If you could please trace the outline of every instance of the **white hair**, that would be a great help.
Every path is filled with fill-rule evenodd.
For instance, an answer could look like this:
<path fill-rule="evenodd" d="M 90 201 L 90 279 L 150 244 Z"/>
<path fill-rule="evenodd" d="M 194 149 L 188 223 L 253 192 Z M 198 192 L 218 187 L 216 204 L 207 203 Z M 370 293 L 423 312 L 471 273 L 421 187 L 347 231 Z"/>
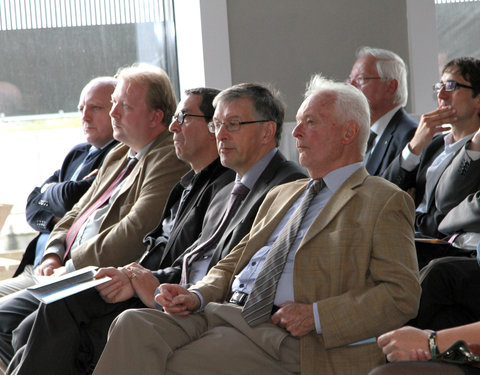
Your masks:
<path fill-rule="evenodd" d="M 395 79 L 398 83 L 398 87 L 395 93 L 394 99 L 394 103 L 402 105 L 403 107 L 406 105 L 408 98 L 407 71 L 404 61 L 395 53 L 389 50 L 365 46 L 358 49 L 355 56 L 358 58 L 368 55 L 372 55 L 376 60 L 376 66 L 379 76 L 380 77 L 385 80 L 390 79 Z"/>
<path fill-rule="evenodd" d="M 359 146 L 363 156 L 365 151 L 370 129 L 370 108 L 367 100 L 365 96 L 360 90 L 353 86 L 342 82 L 336 82 L 323 77 L 320 73 L 312 76 L 307 86 L 305 93 L 305 98 L 325 92 L 331 92 L 335 94 L 335 100 L 334 102 L 336 115 L 339 122 L 344 123 L 353 120 L 357 122 L 360 128 L 358 138 Z"/>

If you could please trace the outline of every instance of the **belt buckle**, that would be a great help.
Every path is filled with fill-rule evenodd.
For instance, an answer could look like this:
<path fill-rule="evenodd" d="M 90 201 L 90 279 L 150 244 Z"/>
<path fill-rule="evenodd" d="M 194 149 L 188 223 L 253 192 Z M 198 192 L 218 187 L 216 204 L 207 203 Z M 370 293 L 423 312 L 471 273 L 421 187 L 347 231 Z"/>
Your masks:
<path fill-rule="evenodd" d="M 231 303 L 233 303 L 240 306 L 244 306 L 245 303 L 248 297 L 248 295 L 249 294 L 237 291 L 233 293 L 229 301 Z"/>

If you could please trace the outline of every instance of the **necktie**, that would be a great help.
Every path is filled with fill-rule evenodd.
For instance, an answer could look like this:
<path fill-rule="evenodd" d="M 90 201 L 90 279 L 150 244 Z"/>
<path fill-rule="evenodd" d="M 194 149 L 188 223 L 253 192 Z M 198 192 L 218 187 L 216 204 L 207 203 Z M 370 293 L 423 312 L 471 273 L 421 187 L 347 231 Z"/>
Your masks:
<path fill-rule="evenodd" d="M 325 186 L 323 180 L 322 179 L 314 181 L 307 191 L 299 206 L 295 211 L 279 234 L 268 253 L 264 263 L 259 273 L 256 278 L 250 294 L 242 311 L 242 315 L 250 326 L 255 326 L 268 320 L 271 314 L 275 297 L 277 285 L 286 262 L 289 251 L 295 240 L 300 226 L 312 200 L 321 189 Z"/>
<path fill-rule="evenodd" d="M 368 154 L 371 150 L 374 144 L 375 139 L 377 135 L 375 132 L 371 131 L 370 130 L 370 134 L 367 143 L 366 154 Z"/>
<path fill-rule="evenodd" d="M 66 249 L 64 257 L 64 261 L 65 261 L 70 251 L 72 245 L 80 229 L 85 222 L 91 214 L 105 203 L 111 196 L 120 182 L 122 182 L 131 172 L 139 159 L 131 158 L 128 163 L 126 167 L 124 168 L 113 182 L 96 202 L 89 207 L 73 224 L 68 231 L 66 235 L 65 241 Z"/>
<path fill-rule="evenodd" d="M 228 225 L 240 206 L 241 203 L 249 192 L 249 188 L 244 185 L 240 182 L 236 182 L 232 190 L 230 200 L 228 206 L 221 223 L 212 236 L 189 253 L 184 256 L 183 261 L 182 269 L 181 284 L 185 285 L 188 281 L 188 269 L 190 265 L 209 249 L 216 245 L 225 231 Z"/>
<path fill-rule="evenodd" d="M 77 181 L 77 179 L 81 171 L 86 164 L 95 156 L 102 150 L 98 148 L 94 148 L 93 145 L 84 159 L 70 179 L 72 181 Z"/>

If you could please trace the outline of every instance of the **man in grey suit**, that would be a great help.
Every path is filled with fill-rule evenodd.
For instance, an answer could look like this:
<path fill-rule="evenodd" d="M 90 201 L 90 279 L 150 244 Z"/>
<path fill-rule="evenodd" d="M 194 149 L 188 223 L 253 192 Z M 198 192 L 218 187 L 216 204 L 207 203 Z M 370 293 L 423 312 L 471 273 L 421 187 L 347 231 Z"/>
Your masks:
<path fill-rule="evenodd" d="M 367 171 L 372 175 L 381 175 L 391 162 L 401 151 L 414 135 L 417 124 L 404 110 L 408 97 L 407 74 L 405 63 L 398 55 L 391 51 L 377 48 L 363 47 L 356 52 L 357 59 L 352 68 L 348 81 L 363 92 L 369 103 L 371 114 L 370 136 L 367 145 L 367 152 L 364 160 Z"/>
<path fill-rule="evenodd" d="M 135 307 L 154 307 L 154 290 L 162 282 L 180 282 L 184 257 L 180 257 L 172 267 L 172 257 L 180 251 L 181 241 L 171 239 L 165 247 L 169 252 L 155 251 L 155 255 L 164 259 L 148 269 L 146 264 L 131 264 L 120 269 L 110 268 L 100 270 L 97 277 L 107 275 L 114 280 L 98 288 L 101 296 L 105 302 L 101 301 L 98 293 L 86 292 L 50 305 L 41 305 L 37 317 L 32 316 L 14 332 L 14 349 L 18 351 L 10 365 L 7 373 L 28 374 L 38 367 L 49 373 L 82 374 L 96 363 L 105 343 L 110 322 L 125 309 Z M 212 265 L 212 255 L 217 259 L 226 255 L 249 230 L 256 213 L 266 194 L 273 186 L 304 177 L 301 168 L 293 162 L 287 161 L 276 148 L 283 121 L 284 107 L 275 94 L 265 87 L 253 84 L 241 84 L 223 91 L 215 99 L 215 118 L 221 115 L 224 122 L 219 129 L 210 125 L 210 137 L 216 138 L 218 152 L 222 164 L 233 169 L 237 174 L 237 179 L 246 185 L 250 190 L 220 237 L 191 266 L 191 270 L 187 283 L 203 276 Z M 227 184 L 215 197 L 213 202 L 208 206 L 202 227 L 197 229 L 201 234 L 199 239 L 188 248 L 187 252 L 195 251 L 216 233 L 223 219 L 232 190 L 232 184 Z M 181 147 L 180 127 L 179 122 L 183 110 L 205 128 L 188 132 L 190 139 L 201 130 L 207 131 L 205 119 L 197 119 L 193 116 L 201 116 L 197 107 L 189 101 L 182 103 L 169 129 L 175 133 L 174 139 L 177 152 L 182 151 L 184 159 L 197 164 L 203 153 L 188 156 L 188 147 Z M 186 237 L 194 228 L 194 222 L 182 227 L 175 224 L 175 232 L 180 232 L 178 238 Z M 63 351 L 62 357 L 52 362 L 46 353 Z M 203 141 L 194 145 L 202 150 L 207 142 Z M 30 335 L 30 322 L 35 318 L 34 329 Z M 152 251 L 151 246 L 143 260 L 148 259 Z M 191 207 L 192 212 L 186 215 L 193 215 L 199 207 Z M 51 339 L 45 340 L 47 334 Z"/>

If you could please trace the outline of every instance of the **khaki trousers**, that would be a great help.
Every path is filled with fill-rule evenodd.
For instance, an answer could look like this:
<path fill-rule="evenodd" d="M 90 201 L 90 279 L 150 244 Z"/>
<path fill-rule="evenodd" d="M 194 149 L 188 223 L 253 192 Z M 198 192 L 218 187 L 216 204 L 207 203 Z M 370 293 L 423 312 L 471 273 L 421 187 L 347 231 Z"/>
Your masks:
<path fill-rule="evenodd" d="M 299 340 L 289 335 L 285 330 L 270 323 L 265 323 L 251 329 L 240 314 L 241 310 L 237 305 L 209 303 L 203 313 L 198 313 L 183 317 L 172 316 L 156 310 L 150 309 L 126 310 L 112 323 L 107 344 L 94 372 L 94 375 L 127 374 L 157 375 L 162 374 L 206 375 L 257 374 L 275 375 L 300 373 Z"/>

